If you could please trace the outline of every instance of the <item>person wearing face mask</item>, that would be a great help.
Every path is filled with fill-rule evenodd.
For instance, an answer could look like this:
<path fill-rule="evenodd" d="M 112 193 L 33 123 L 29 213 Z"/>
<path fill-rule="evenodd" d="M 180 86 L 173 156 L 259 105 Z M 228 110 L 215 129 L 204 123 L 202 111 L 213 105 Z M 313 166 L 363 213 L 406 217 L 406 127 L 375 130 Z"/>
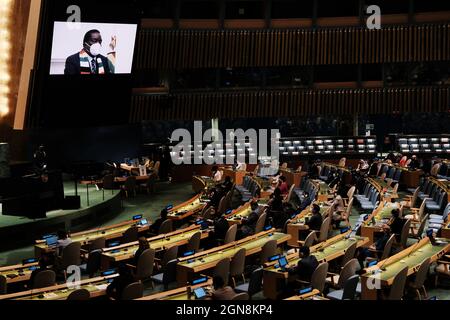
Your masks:
<path fill-rule="evenodd" d="M 114 73 L 115 58 L 116 36 L 112 37 L 110 45 L 111 52 L 107 54 L 107 57 L 101 54 L 103 50 L 102 45 L 102 39 L 100 31 L 94 29 L 87 32 L 84 37 L 83 42 L 83 49 L 79 52 L 68 57 L 66 61 L 64 74 L 67 75 L 90 74 L 109 74 Z"/>

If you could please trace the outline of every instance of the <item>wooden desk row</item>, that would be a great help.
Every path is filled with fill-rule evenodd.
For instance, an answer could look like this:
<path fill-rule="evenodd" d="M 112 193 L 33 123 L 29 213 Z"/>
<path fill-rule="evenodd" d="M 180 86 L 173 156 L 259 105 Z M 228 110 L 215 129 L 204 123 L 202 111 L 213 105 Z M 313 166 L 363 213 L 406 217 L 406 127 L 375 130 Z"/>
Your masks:
<path fill-rule="evenodd" d="M 0 267 L 0 275 L 5 277 L 8 285 L 9 284 L 10 284 L 22 282 L 29 281 L 31 274 L 34 269 L 38 267 L 38 262 L 33 263 L 25 264 L 20 264 L 2 267 Z"/>
<path fill-rule="evenodd" d="M 308 174 L 305 172 L 298 172 L 290 169 L 286 169 L 280 168 L 280 172 L 286 179 L 289 186 L 293 185 L 294 184 L 297 188 L 300 187 L 303 177 L 304 177 Z"/>
<path fill-rule="evenodd" d="M 367 178 L 366 181 L 368 181 L 371 185 L 375 187 L 380 194 L 380 197 L 381 201 L 386 200 L 384 201 L 389 201 L 392 199 L 397 199 L 398 195 L 390 185 L 385 181 L 379 178 L 375 177 L 373 178 Z"/>
<path fill-rule="evenodd" d="M 221 178 L 225 179 L 225 177 L 230 177 L 234 184 L 238 185 L 242 185 L 243 183 L 244 178 L 247 174 L 247 172 L 242 170 L 234 170 L 231 168 L 223 167 L 219 169 L 223 171 L 223 177 Z"/>
<path fill-rule="evenodd" d="M 339 166 L 339 165 L 326 162 L 324 162 L 323 161 L 322 166 L 327 167 L 331 169 L 333 169 L 338 172 L 341 171 L 342 173 L 342 182 L 347 185 L 352 183 L 352 176 L 351 172 L 347 167 Z"/>
<path fill-rule="evenodd" d="M 368 243 L 369 239 L 367 238 L 357 236 L 353 237 L 349 237 L 350 231 L 346 233 L 339 235 L 328 240 L 326 242 L 320 243 L 310 248 L 311 254 L 315 256 L 319 262 L 328 262 L 343 256 L 348 248 L 356 242 L 358 247 L 364 246 Z M 282 292 L 290 277 L 289 273 L 280 269 L 277 265 L 277 261 L 265 264 L 264 272 L 263 289 L 265 298 L 276 300 Z M 297 265 L 300 259 L 297 252 L 287 256 L 288 263 L 291 267 Z"/>
<path fill-rule="evenodd" d="M 212 284 L 213 286 L 212 278 L 208 277 L 208 281 L 197 285 L 195 285 L 182 287 L 167 291 L 161 292 L 140 298 L 135 300 L 145 301 L 156 300 L 167 300 L 171 301 L 182 300 L 186 301 L 187 300 L 195 299 L 192 293 L 194 289 L 200 288 L 204 288 L 206 292 L 212 290 Z M 188 294 L 190 290 L 191 294 Z"/>
<path fill-rule="evenodd" d="M 403 268 L 408 267 L 408 275 L 414 274 L 418 269 L 424 260 L 430 258 L 432 263 L 438 260 L 450 250 L 450 240 L 446 239 L 437 239 L 443 242 L 443 244 L 433 246 L 428 238 L 424 238 L 418 243 L 394 255 L 383 261 L 381 261 L 375 266 L 368 268 L 366 273 L 361 277 L 362 291 L 362 300 L 377 300 L 377 290 L 391 285 L 395 277 Z M 377 281 L 381 286 L 381 288 L 376 288 Z"/>
<path fill-rule="evenodd" d="M 216 183 L 211 177 L 201 176 L 192 176 L 192 188 L 195 193 L 200 193 L 216 185 Z"/>
<path fill-rule="evenodd" d="M 370 239 L 369 246 L 374 242 L 374 236 L 376 232 L 382 232 L 382 227 L 391 217 L 391 213 L 393 209 L 399 209 L 401 204 L 384 201 L 379 204 L 379 205 L 366 220 L 361 227 L 361 235 Z"/>
<path fill-rule="evenodd" d="M 251 202 L 248 202 L 234 210 L 229 214 L 225 216 L 230 226 L 236 224 L 241 224 L 242 218 L 248 217 L 252 211 L 251 208 Z"/>
<path fill-rule="evenodd" d="M 93 241 L 99 238 L 104 238 L 108 240 L 116 239 L 122 237 L 125 232 L 131 227 L 137 224 L 140 220 L 129 220 L 120 223 L 103 227 L 88 230 L 76 233 L 71 234 L 70 236 L 73 242 L 79 242 L 82 246 L 90 244 Z M 53 252 L 55 249 L 47 246 L 45 240 L 36 240 L 35 249 L 35 253 L 37 257 L 41 256 L 41 255 L 46 253 Z M 137 225 L 139 233 L 143 232 L 148 231 L 151 224 L 150 220 L 149 223 L 145 225 Z"/>
<path fill-rule="evenodd" d="M 246 256 L 252 255 L 260 252 L 265 243 L 271 240 L 276 240 L 278 245 L 279 245 L 289 240 L 290 236 L 286 234 L 275 232 L 275 229 L 272 229 L 228 244 L 198 253 L 192 256 L 179 259 L 179 262 L 177 266 L 177 281 L 180 286 L 185 285 L 188 281 L 190 275 L 214 268 L 220 260 L 227 258 L 231 258 L 242 248 L 246 249 Z"/>
<path fill-rule="evenodd" d="M 385 162 L 382 162 L 378 163 L 380 170 L 382 165 L 387 166 L 391 168 L 399 169 L 401 170 L 400 183 L 400 184 L 404 185 L 408 188 L 416 188 L 420 183 L 420 178 L 423 174 L 423 170 L 411 170 L 408 168 L 399 166 L 399 165 L 387 163 Z"/>
<path fill-rule="evenodd" d="M 311 181 L 315 186 L 318 191 L 317 196 L 317 201 L 321 202 L 325 202 L 330 200 L 333 199 L 334 195 L 332 193 L 331 195 L 331 190 L 329 186 L 324 181 L 318 180 L 311 180 Z"/>
<path fill-rule="evenodd" d="M 201 232 L 201 239 L 206 239 L 209 235 L 208 230 L 201 231 L 200 226 L 196 225 L 193 225 L 187 228 L 174 231 L 170 233 L 160 235 L 153 237 L 147 239 L 149 246 L 157 251 L 161 251 L 174 246 L 179 246 L 186 245 L 191 237 L 197 232 Z M 102 249 L 102 269 L 108 269 L 112 264 L 132 259 L 139 246 L 137 241 L 135 241 L 114 247 Z"/>

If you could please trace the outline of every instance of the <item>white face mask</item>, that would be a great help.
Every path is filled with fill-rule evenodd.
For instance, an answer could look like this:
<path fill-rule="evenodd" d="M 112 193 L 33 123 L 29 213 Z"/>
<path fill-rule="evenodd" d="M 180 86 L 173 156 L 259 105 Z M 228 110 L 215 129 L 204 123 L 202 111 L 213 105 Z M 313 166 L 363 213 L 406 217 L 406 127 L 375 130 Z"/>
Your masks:
<path fill-rule="evenodd" d="M 98 56 L 101 52 L 102 47 L 100 43 L 95 43 L 91 45 L 89 49 L 91 55 L 94 56 Z"/>

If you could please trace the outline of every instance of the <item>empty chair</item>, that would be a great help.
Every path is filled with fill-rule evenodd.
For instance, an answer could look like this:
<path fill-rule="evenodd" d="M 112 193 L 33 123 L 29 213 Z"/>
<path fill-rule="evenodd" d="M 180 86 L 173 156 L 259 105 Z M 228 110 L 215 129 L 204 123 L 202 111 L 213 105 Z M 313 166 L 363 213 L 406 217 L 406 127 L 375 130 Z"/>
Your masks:
<path fill-rule="evenodd" d="M 408 271 L 408 267 L 406 267 L 400 271 L 395 277 L 392 284 L 389 295 L 388 294 L 387 300 L 402 300 L 404 293 L 405 286 L 407 278 Z"/>
<path fill-rule="evenodd" d="M 402 247 L 400 248 L 406 249 L 407 247 L 407 241 L 409 237 L 409 235 L 411 224 L 411 220 L 409 219 L 407 219 L 402 228 L 401 235 L 400 243 L 398 244 Z"/>
<path fill-rule="evenodd" d="M 422 235 L 424 232 L 426 224 L 428 219 L 428 215 L 426 215 L 422 220 L 420 223 L 419 227 L 416 229 L 411 229 L 410 237 L 418 240 L 419 242 L 422 238 Z"/>
<path fill-rule="evenodd" d="M 256 224 L 255 230 L 255 234 L 262 232 L 264 228 L 266 221 L 267 214 L 266 213 L 262 213 L 259 217 Z"/>
<path fill-rule="evenodd" d="M 204 220 L 212 220 L 214 217 L 214 208 L 212 207 L 205 207 L 205 209 L 206 209 L 202 215 Z"/>
<path fill-rule="evenodd" d="M 260 255 L 260 263 L 261 265 L 268 261 L 268 259 L 276 254 L 277 250 L 277 241 L 275 240 L 271 240 L 269 241 L 263 245 Z"/>
<path fill-rule="evenodd" d="M 348 206 L 349 201 L 353 199 L 355 191 L 356 191 L 356 187 L 354 186 L 352 186 L 347 193 L 347 198 L 343 198 L 344 202 L 344 205 Z"/>
<path fill-rule="evenodd" d="M 226 196 L 223 196 L 220 201 L 218 206 L 217 213 L 218 211 L 219 215 L 221 215 L 225 213 L 227 209 L 227 201 Z"/>
<path fill-rule="evenodd" d="M 152 276 L 151 278 L 154 282 L 163 284 L 164 285 L 164 289 L 167 290 L 170 283 L 172 283 L 176 281 L 176 269 L 178 261 L 177 259 L 175 259 L 168 261 L 162 268 L 162 272 Z"/>
<path fill-rule="evenodd" d="M 406 205 L 411 208 L 415 208 L 415 205 L 417 201 L 420 190 L 420 187 L 419 187 L 415 189 L 413 195 L 411 196 L 405 196 L 410 199 L 409 200 Z"/>
<path fill-rule="evenodd" d="M 160 227 L 158 231 L 158 235 L 163 234 L 169 233 L 173 231 L 173 221 L 170 219 L 166 219 L 166 220 L 162 222 Z"/>
<path fill-rule="evenodd" d="M 235 295 L 231 300 L 233 301 L 238 300 L 249 300 L 249 296 L 248 294 L 244 292 L 245 293 L 240 293 Z"/>
<path fill-rule="evenodd" d="M 89 254 L 88 258 L 87 263 L 80 266 L 81 271 L 85 274 L 89 275 L 89 277 L 92 277 L 99 271 L 101 267 L 101 263 L 102 251 L 101 249 L 96 249 L 98 250 L 91 251 Z"/>
<path fill-rule="evenodd" d="M 359 276 L 357 275 L 353 275 L 346 280 L 344 284 L 343 289 L 330 292 L 326 297 L 332 300 L 355 300 L 356 290 L 359 280 Z"/>
<path fill-rule="evenodd" d="M 56 273 L 52 270 L 46 270 L 38 273 L 35 277 L 33 281 L 32 288 L 34 289 L 38 289 L 47 287 L 54 286 L 56 282 Z"/>
<path fill-rule="evenodd" d="M 90 293 L 88 290 L 84 289 L 80 289 L 73 291 L 67 298 L 67 300 L 76 301 L 85 301 L 90 299 Z"/>
<path fill-rule="evenodd" d="M 144 288 L 143 284 L 140 282 L 135 282 L 126 286 L 122 293 L 122 300 L 132 300 L 140 298 L 143 296 L 143 292 Z"/>
<path fill-rule="evenodd" d="M 339 275 L 331 273 L 330 275 L 331 277 L 331 282 L 333 286 L 339 289 L 343 289 L 346 281 L 352 276 L 354 276 L 360 268 L 360 266 L 359 261 L 355 258 L 347 262 L 343 267 Z"/>
<path fill-rule="evenodd" d="M 323 293 L 325 287 L 326 279 L 328 271 L 329 264 L 326 262 L 322 262 L 324 263 L 320 263 L 312 275 L 310 285 L 311 283 L 312 288 L 317 290 L 321 293 Z M 302 283 L 306 283 L 305 282 L 298 280 L 296 280 Z"/>
<path fill-rule="evenodd" d="M 132 226 L 125 231 L 122 237 L 122 241 L 123 243 L 127 243 L 137 241 L 137 240 L 139 236 L 139 232 L 137 226 Z"/>
<path fill-rule="evenodd" d="M 239 293 L 242 292 L 247 292 L 249 296 L 250 299 L 255 294 L 261 291 L 262 287 L 263 273 L 263 268 L 259 267 L 252 272 L 250 276 L 249 282 L 245 283 L 242 284 L 235 287 L 235 291 Z"/>
<path fill-rule="evenodd" d="M 415 275 L 414 280 L 413 282 L 409 284 L 409 287 L 415 291 L 420 301 L 422 298 L 420 291 L 422 289 L 424 293 L 424 297 L 427 298 L 427 293 L 424 284 L 427 277 L 430 266 L 430 258 L 426 258 L 421 264 L 418 270 Z"/>
<path fill-rule="evenodd" d="M 188 242 L 187 247 L 187 251 L 193 251 L 198 252 L 199 248 L 200 248 L 201 232 L 196 232 L 196 233 L 192 235 Z"/>
<path fill-rule="evenodd" d="M 131 195 L 136 196 L 136 177 L 134 176 L 130 176 L 126 178 L 126 179 L 122 189 L 124 191 L 127 198 Z"/>
<path fill-rule="evenodd" d="M 230 270 L 230 259 L 228 258 L 224 258 L 218 262 L 213 271 L 213 277 L 215 276 L 219 276 L 223 279 L 225 287 L 228 283 L 229 276 Z"/>
<path fill-rule="evenodd" d="M 152 278 L 151 277 L 153 273 L 155 253 L 155 250 L 150 248 L 143 251 L 143 253 L 139 256 L 138 261 L 136 266 L 131 265 L 127 265 L 133 270 L 133 275 L 136 280 L 141 280 L 143 281 L 147 279 Z"/>
<path fill-rule="evenodd" d="M 0 295 L 3 295 L 7 293 L 7 280 L 5 276 L 1 275 L 0 276 Z"/>
<path fill-rule="evenodd" d="M 89 246 L 89 252 L 96 250 L 102 249 L 106 247 L 106 239 L 103 237 L 102 237 L 92 240 Z"/>
<path fill-rule="evenodd" d="M 235 241 L 237 232 L 237 225 L 235 224 L 231 226 L 230 226 L 226 233 L 224 241 L 224 244 L 227 244 L 232 242 Z"/>
<path fill-rule="evenodd" d="M 232 258 L 230 264 L 230 275 L 233 282 L 233 287 L 236 287 L 236 277 L 242 277 L 242 278 L 245 283 L 244 271 L 245 267 L 246 249 L 242 247 Z"/>

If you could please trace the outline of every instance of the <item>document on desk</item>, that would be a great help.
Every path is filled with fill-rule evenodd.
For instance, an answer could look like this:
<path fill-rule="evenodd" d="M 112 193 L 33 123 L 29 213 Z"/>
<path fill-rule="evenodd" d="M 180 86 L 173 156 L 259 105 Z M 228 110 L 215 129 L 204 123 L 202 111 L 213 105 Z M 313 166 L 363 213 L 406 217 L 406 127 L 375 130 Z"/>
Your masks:
<path fill-rule="evenodd" d="M 108 284 L 100 284 L 102 285 L 97 285 L 96 288 L 100 291 L 106 290 L 108 286 Z"/>

